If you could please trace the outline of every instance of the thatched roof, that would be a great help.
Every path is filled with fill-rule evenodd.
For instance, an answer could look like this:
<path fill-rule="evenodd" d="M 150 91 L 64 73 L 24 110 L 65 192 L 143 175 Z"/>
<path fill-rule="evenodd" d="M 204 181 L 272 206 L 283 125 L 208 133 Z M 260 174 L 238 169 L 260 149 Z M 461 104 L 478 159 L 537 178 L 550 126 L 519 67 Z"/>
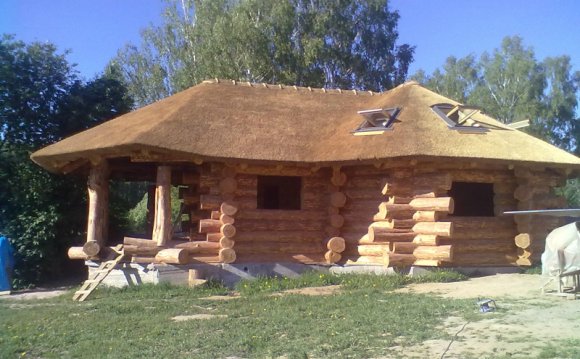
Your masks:
<path fill-rule="evenodd" d="M 346 163 L 403 157 L 420 158 L 479 159 L 494 161 L 535 163 L 561 167 L 580 168 L 580 159 L 545 142 L 517 130 L 513 130 L 482 114 L 473 117 L 479 121 L 495 126 L 485 133 L 465 133 L 450 129 L 430 107 L 437 103 L 456 103 L 413 82 L 409 82 L 383 94 L 364 92 L 315 89 L 286 86 L 250 84 L 216 80 L 208 81 L 58 142 L 34 153 L 31 158 L 46 169 L 58 172 L 68 163 L 103 156 L 109 158 L 126 157 L 141 153 L 160 153 L 178 156 L 190 156 L 207 160 L 222 160 L 267 161 L 303 163 Z M 398 107 L 402 109 L 392 130 L 379 135 L 355 136 L 351 133 L 363 120 L 358 110 Z"/>

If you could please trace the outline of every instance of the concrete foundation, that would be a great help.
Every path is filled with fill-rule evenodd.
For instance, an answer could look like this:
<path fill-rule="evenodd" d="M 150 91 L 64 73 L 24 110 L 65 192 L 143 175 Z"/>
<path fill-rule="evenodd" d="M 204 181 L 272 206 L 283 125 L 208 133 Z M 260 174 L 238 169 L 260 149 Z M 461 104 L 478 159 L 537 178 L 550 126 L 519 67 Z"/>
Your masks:
<path fill-rule="evenodd" d="M 356 273 L 370 273 L 380 275 L 385 275 L 399 273 L 413 275 L 420 275 L 440 268 L 412 267 L 403 271 L 378 265 L 357 265 L 347 266 L 331 265 L 327 266 L 321 265 L 309 265 L 294 263 L 256 263 L 234 264 L 201 264 L 179 265 L 123 263 L 107 276 L 103 282 L 106 286 L 119 287 L 149 283 L 153 284 L 164 283 L 169 283 L 177 285 L 187 285 L 189 281 L 189 270 L 194 269 L 198 271 L 203 279 L 210 279 L 220 281 L 230 288 L 243 279 L 252 279 L 270 276 L 295 277 L 306 271 L 313 270 L 335 274 Z M 471 276 L 480 276 L 501 273 L 516 273 L 520 271 L 518 267 L 463 267 L 459 268 L 446 268 Z M 97 269 L 99 264 L 91 261 L 86 261 L 89 271 L 89 276 Z"/>

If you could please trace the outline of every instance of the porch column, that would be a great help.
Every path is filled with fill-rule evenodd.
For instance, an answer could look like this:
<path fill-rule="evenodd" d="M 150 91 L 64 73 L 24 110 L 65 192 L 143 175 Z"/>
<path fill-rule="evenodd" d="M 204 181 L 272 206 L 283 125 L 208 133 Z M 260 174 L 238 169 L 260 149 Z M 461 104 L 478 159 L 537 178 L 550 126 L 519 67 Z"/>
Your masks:
<path fill-rule="evenodd" d="M 155 210 L 153 227 L 152 240 L 156 242 L 158 246 L 163 246 L 171 239 L 172 235 L 171 208 L 171 167 L 162 165 L 163 166 L 158 166 L 156 182 L 155 203 Z"/>
<path fill-rule="evenodd" d="M 102 159 L 92 165 L 88 178 L 88 192 L 89 200 L 88 215 L 87 238 L 87 250 L 92 244 L 96 244 L 95 248 L 103 247 L 106 245 L 108 232 L 108 210 L 109 188 L 109 168 L 106 160 Z"/>

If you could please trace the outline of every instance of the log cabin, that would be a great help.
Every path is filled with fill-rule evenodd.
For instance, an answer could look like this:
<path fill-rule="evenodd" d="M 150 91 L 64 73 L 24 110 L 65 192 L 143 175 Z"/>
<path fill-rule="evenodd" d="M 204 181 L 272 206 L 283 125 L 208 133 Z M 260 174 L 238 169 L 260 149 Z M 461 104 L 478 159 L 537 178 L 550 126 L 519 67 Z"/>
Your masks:
<path fill-rule="evenodd" d="M 410 81 L 384 93 L 248 83 L 213 79 L 72 136 L 31 154 L 32 160 L 52 173 L 87 175 L 89 203 L 86 245 L 69 249 L 69 258 L 99 261 L 111 255 L 108 239 L 108 196 L 110 179 L 149 182 L 151 224 L 144 238 L 124 237 L 125 262 L 143 265 L 171 265 L 177 268 L 238 266 L 246 271 L 250 264 L 270 265 L 283 263 L 302 266 L 463 267 L 509 267 L 530 266 L 539 261 L 547 232 L 560 225 L 560 219 L 504 216 L 506 210 L 565 208 L 566 201 L 553 190 L 578 174 L 580 161 L 577 157 L 486 115 L 484 110 L 458 103 Z M 179 206 L 185 220 L 176 224 L 171 221 L 171 206 Z M 179 187 L 179 203 L 171 203 L 170 187 Z"/>

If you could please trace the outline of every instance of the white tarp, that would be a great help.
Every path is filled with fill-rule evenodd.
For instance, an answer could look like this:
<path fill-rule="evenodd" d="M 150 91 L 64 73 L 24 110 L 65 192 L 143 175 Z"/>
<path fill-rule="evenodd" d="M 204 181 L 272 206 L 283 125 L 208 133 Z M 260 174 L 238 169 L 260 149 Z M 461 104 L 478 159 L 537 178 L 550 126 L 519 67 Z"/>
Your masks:
<path fill-rule="evenodd" d="M 547 237 L 545 250 L 542 256 L 542 275 L 554 276 L 563 273 L 580 270 L 580 235 L 579 230 L 580 222 L 574 222 L 558 228 L 552 231 Z"/>

